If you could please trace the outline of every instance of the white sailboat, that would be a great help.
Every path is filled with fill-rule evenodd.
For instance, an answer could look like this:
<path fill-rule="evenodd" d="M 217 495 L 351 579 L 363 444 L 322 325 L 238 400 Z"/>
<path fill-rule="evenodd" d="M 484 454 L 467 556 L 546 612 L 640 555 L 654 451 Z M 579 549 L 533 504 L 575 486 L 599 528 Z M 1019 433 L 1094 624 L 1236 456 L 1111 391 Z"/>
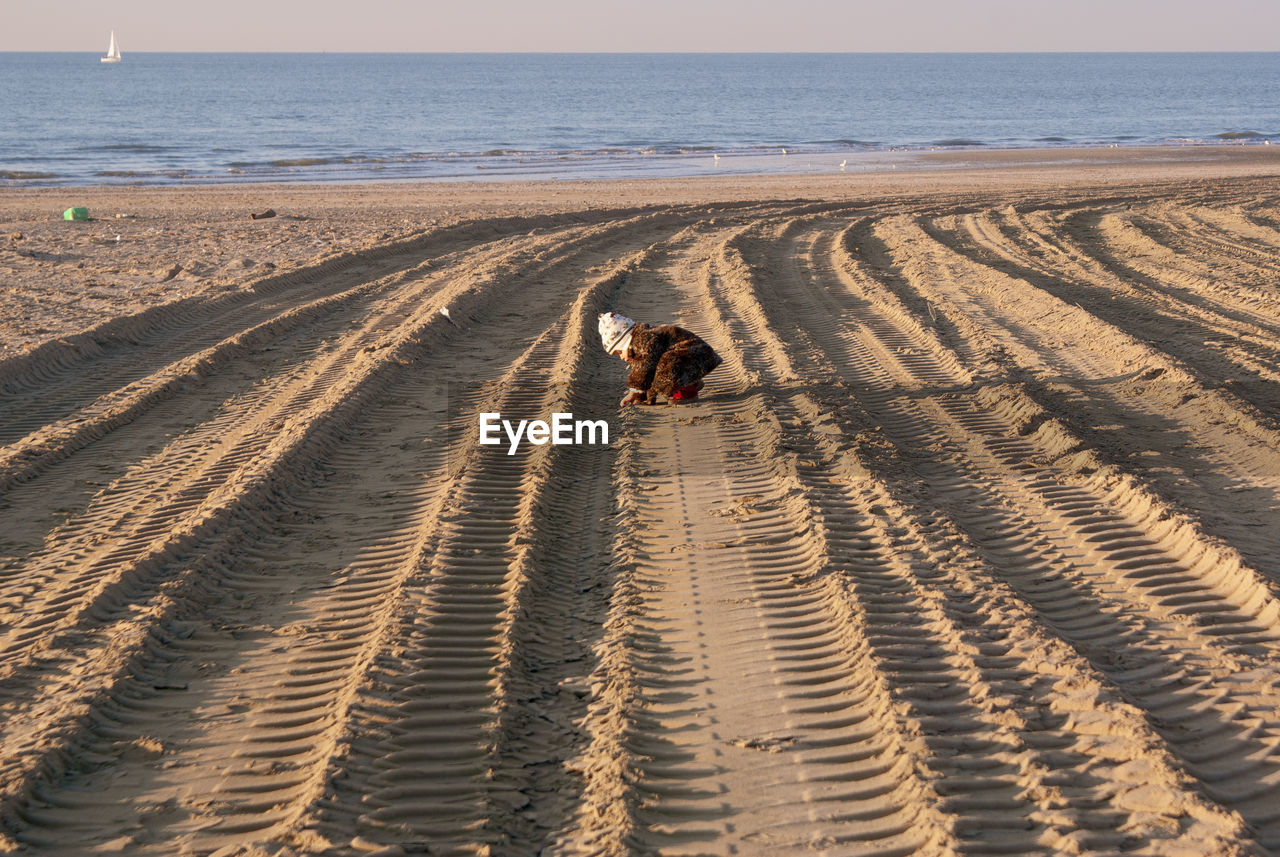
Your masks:
<path fill-rule="evenodd" d="M 110 43 L 107 55 L 99 60 L 104 63 L 116 63 L 121 62 L 122 58 L 118 45 L 115 38 L 114 31 L 111 31 Z"/>

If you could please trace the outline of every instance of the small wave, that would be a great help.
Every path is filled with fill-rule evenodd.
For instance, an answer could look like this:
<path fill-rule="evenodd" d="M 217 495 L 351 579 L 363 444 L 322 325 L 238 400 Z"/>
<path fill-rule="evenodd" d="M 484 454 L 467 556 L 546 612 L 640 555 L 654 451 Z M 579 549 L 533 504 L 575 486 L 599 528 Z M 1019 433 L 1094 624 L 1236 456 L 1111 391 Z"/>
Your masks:
<path fill-rule="evenodd" d="M 981 146 L 984 144 L 980 141 L 963 138 L 952 138 L 938 141 L 933 145 L 945 147 L 962 147 Z"/>
<path fill-rule="evenodd" d="M 712 145 L 668 143 L 666 144 L 656 144 L 642 147 L 634 150 L 638 154 L 676 155 L 701 154 L 724 150 Z M 628 154 L 631 150 L 621 150 L 618 154 Z"/>
<path fill-rule="evenodd" d="M 0 170 L 0 179 L 13 180 L 32 180 L 56 178 L 58 174 L 54 173 L 30 171 L 20 171 Z"/>
<path fill-rule="evenodd" d="M 151 153 L 161 153 L 175 151 L 174 147 L 151 144 L 137 143 L 114 143 L 82 147 L 80 151 L 105 151 L 144 154 Z"/>
<path fill-rule="evenodd" d="M 321 166 L 335 163 L 334 159 L 326 158 L 297 158 L 293 159 L 284 159 L 268 161 L 266 165 L 272 167 L 294 167 Z"/>
<path fill-rule="evenodd" d="M 159 177 L 170 178 L 183 178 L 191 175 L 191 171 L 184 169 L 158 169 L 156 170 L 108 170 L 98 171 L 93 174 L 97 177 L 110 178 L 155 178 Z"/>
<path fill-rule="evenodd" d="M 1048 136 L 1035 138 L 1034 142 L 1055 143 L 1068 142 L 1069 138 L 1054 135 L 1056 136 Z"/>
<path fill-rule="evenodd" d="M 362 154 L 342 156 L 310 156 L 264 160 L 237 160 L 225 162 L 222 166 L 228 170 L 266 172 L 273 170 L 306 167 L 368 166 L 379 167 L 383 165 L 446 160 L 465 156 L 455 153 L 444 154 L 428 153 L 408 153 L 397 155 L 380 155 Z M 488 152 L 467 155 L 464 157 L 475 157 L 497 155 L 504 152 L 511 155 L 521 153 L 509 150 L 493 150 Z"/>
<path fill-rule="evenodd" d="M 1268 135 L 1253 131 L 1228 131 L 1216 135 L 1216 139 L 1228 140 L 1249 139 L 1263 139 Z"/>

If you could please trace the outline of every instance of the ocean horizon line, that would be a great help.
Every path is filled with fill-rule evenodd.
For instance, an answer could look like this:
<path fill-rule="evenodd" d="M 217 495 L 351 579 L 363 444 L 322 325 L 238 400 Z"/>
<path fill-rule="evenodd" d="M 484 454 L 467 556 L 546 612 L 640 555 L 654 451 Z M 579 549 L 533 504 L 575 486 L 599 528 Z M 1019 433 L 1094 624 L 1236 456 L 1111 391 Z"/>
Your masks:
<path fill-rule="evenodd" d="M 1021 56 L 1172 56 L 1254 55 L 1261 56 L 1280 55 L 1280 50 L 1070 50 L 914 51 L 739 51 L 717 50 L 696 51 L 640 50 L 619 51 L 469 50 L 448 51 L 440 50 L 409 51 L 399 50 L 331 50 L 325 49 L 285 50 L 213 49 L 185 50 L 154 50 L 134 48 L 127 53 L 154 55 L 188 55 L 211 54 L 275 55 L 414 56 L 727 56 Z M 0 49 L 0 54 L 16 55 L 81 54 L 101 55 L 99 48 L 69 49 L 54 50 L 18 50 Z"/>

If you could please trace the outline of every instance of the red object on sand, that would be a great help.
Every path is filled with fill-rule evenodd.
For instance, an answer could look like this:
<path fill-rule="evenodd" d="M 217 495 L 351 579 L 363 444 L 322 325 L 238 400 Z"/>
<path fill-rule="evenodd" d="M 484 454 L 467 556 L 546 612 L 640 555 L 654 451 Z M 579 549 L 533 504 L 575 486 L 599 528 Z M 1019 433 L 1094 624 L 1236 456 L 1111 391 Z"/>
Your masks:
<path fill-rule="evenodd" d="M 698 385 L 690 385 L 685 387 L 675 390 L 672 396 L 672 401 L 689 401 L 696 400 L 698 396 Z"/>

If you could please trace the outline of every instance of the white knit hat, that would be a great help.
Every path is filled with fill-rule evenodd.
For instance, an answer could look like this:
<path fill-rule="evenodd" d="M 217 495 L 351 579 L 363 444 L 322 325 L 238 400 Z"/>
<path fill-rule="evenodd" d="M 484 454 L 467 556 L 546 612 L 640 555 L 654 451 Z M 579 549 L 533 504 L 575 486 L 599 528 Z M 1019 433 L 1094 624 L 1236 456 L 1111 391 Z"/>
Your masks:
<path fill-rule="evenodd" d="M 598 321 L 598 329 L 606 352 L 611 354 L 617 350 L 621 350 L 624 355 L 629 347 L 632 329 L 636 323 L 634 320 L 613 312 L 599 314 Z"/>

